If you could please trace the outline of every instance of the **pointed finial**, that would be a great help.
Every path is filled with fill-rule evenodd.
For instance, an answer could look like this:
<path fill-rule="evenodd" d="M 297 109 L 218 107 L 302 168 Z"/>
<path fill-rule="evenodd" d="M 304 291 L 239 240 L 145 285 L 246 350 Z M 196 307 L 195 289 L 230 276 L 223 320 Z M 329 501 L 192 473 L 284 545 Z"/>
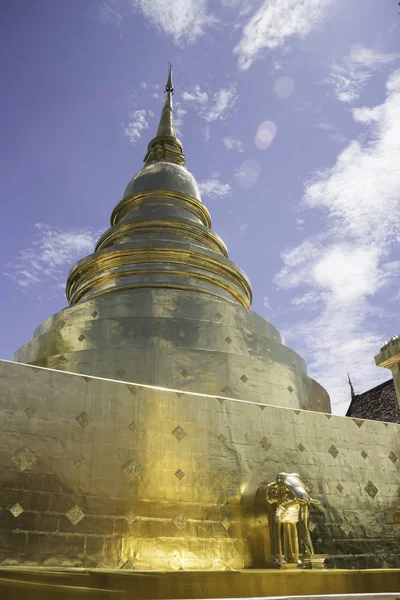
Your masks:
<path fill-rule="evenodd" d="M 347 373 L 348 377 L 348 380 L 351 392 L 351 397 L 354 398 L 355 394 L 353 385 L 350 378 L 349 373 Z"/>
<path fill-rule="evenodd" d="M 166 93 L 169 92 L 172 94 L 174 93 L 174 90 L 172 78 L 172 66 L 170 62 L 169 64 L 169 68 L 167 84 L 166 83 L 165 91 Z"/>
<path fill-rule="evenodd" d="M 165 89 L 166 96 L 164 102 L 158 127 L 156 137 L 151 140 L 148 146 L 148 150 L 143 161 L 147 164 L 154 162 L 163 161 L 171 162 L 182 166 L 186 163 L 181 143 L 176 136 L 172 97 L 174 90 L 172 78 L 172 66 L 169 62 L 168 77 Z"/>

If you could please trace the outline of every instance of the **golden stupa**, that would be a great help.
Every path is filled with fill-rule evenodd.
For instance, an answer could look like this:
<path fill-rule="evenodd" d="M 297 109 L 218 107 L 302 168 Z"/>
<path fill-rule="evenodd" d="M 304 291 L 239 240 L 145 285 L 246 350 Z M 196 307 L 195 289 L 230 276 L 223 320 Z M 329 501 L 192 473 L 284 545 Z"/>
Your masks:
<path fill-rule="evenodd" d="M 247 276 L 229 259 L 225 244 L 211 229 L 211 218 L 201 199 L 197 182 L 185 166 L 182 144 L 176 137 L 172 104 L 173 86 L 170 69 L 166 89 L 166 96 L 156 137 L 150 141 L 142 169 L 133 177 L 111 215 L 111 226 L 100 238 L 93 253 L 79 261 L 70 271 L 67 283 L 68 306 L 39 325 L 32 339 L 16 352 L 14 362 L 0 361 L 1 461 L 2 465 L 0 559 L 0 589 L 20 597 L 84 597 L 199 598 L 301 593 L 395 591 L 400 571 L 399 529 L 396 524 L 400 478 L 399 425 L 333 416 L 327 391 L 307 374 L 304 359 L 285 345 L 278 330 L 250 309 L 252 294 Z M 273 564 L 273 535 L 265 491 L 286 478 L 304 483 L 314 496 L 307 515 L 307 543 L 328 569 L 265 569 Z M 289 529 L 297 537 L 297 528 L 291 523 Z"/>

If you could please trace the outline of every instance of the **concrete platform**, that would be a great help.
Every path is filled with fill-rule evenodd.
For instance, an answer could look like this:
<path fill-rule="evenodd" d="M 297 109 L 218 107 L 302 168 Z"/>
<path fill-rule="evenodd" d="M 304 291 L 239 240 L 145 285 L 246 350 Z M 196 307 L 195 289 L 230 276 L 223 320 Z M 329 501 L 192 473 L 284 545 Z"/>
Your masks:
<path fill-rule="evenodd" d="M 362 598 L 370 598 L 377 593 L 379 599 L 386 599 L 388 593 L 400 595 L 400 570 L 395 569 L 363 570 L 302 570 L 288 571 L 266 570 L 217 571 L 177 571 L 167 572 L 112 570 L 91 570 L 67 568 L 36 568 L 2 567 L 0 571 L 0 597 L 9 600 L 52 600 L 77 598 L 81 600 L 91 599 L 102 600 L 137 599 L 144 600 L 181 600 L 233 598 L 258 598 L 338 595 L 343 598 L 353 594 L 362 594 Z"/>

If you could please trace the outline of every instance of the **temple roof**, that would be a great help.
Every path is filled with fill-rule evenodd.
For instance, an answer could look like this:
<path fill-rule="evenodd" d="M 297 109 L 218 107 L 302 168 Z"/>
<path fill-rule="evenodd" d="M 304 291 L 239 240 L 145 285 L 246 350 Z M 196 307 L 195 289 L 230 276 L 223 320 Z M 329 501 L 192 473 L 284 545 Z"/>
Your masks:
<path fill-rule="evenodd" d="M 355 394 L 352 398 L 350 405 L 346 414 L 349 417 L 374 420 L 397 423 L 400 423 L 400 409 L 397 398 L 393 379 L 390 379 L 375 387 L 360 394 Z"/>

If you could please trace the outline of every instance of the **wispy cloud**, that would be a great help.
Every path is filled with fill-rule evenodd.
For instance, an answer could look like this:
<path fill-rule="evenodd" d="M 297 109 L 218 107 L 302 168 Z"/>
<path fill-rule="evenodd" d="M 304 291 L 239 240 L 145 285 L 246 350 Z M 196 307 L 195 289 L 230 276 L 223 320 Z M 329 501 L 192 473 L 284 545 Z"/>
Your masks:
<path fill-rule="evenodd" d="M 187 112 L 182 106 L 180 102 L 176 102 L 174 110 L 175 121 L 175 125 L 176 133 L 178 137 L 183 137 L 183 120 Z"/>
<path fill-rule="evenodd" d="M 143 132 L 147 129 L 149 125 L 146 116 L 155 116 L 151 111 L 147 111 L 143 109 L 135 110 L 136 111 L 131 112 L 129 116 L 130 120 L 124 128 L 124 135 L 128 137 L 129 141 L 134 145 L 140 138 Z"/>
<path fill-rule="evenodd" d="M 146 20 L 160 32 L 172 37 L 173 42 L 177 45 L 181 47 L 192 43 L 205 34 L 208 29 L 217 23 L 217 18 L 207 10 L 207 0 L 130 0 L 130 4 L 133 9 L 142 13 Z"/>
<path fill-rule="evenodd" d="M 400 155 L 400 70 L 392 73 L 386 84 L 387 95 L 384 103 L 373 108 L 352 109 L 353 119 L 366 127 L 363 137 L 352 141 L 341 151 L 332 167 L 318 173 L 306 184 L 303 200 L 304 208 L 325 210 L 327 228 L 316 237 L 307 239 L 282 254 L 283 266 L 275 280 L 281 289 L 298 289 L 300 294 L 292 303 L 299 308 L 312 306 L 315 312 L 287 330 L 295 346 L 302 339 L 304 348 L 298 348 L 309 363 L 311 374 L 327 388 L 337 411 L 343 412 L 349 399 L 346 373 L 350 370 L 356 389 L 362 391 L 388 378 L 389 373 L 376 367 L 373 358 L 379 351 L 381 336 L 370 315 L 382 314 L 374 305 L 374 295 L 384 287 L 396 295 L 400 264 L 394 251 L 400 240 L 400 171 L 395 157 Z"/>
<path fill-rule="evenodd" d="M 283 47 L 289 38 L 296 36 L 303 38 L 311 32 L 315 27 L 321 23 L 326 15 L 328 7 L 334 0 L 286 0 L 285 0 L 263 0 L 262 4 L 252 15 L 244 26 L 242 32 L 242 37 L 233 52 L 238 56 L 238 65 L 240 69 L 248 69 L 255 60 L 261 57 L 264 51 Z"/>
<path fill-rule="evenodd" d="M 346 143 L 346 138 L 337 127 L 323 119 L 317 122 L 317 128 L 327 132 L 329 139 L 336 143 L 341 144 Z"/>
<path fill-rule="evenodd" d="M 6 265 L 6 270 L 3 275 L 15 282 L 21 291 L 26 291 L 36 288 L 41 290 L 45 287 L 47 293 L 60 294 L 65 285 L 68 272 L 76 261 L 93 252 L 96 240 L 100 236 L 100 232 L 96 232 L 90 229 L 66 229 L 55 228 L 45 224 L 39 223 L 34 225 L 34 234 L 32 243 L 18 252 L 14 260 Z"/>
<path fill-rule="evenodd" d="M 226 137 L 222 140 L 225 146 L 228 150 L 233 150 L 238 152 L 241 153 L 244 151 L 243 146 L 243 142 L 239 140 L 232 137 Z"/>
<path fill-rule="evenodd" d="M 239 231 L 240 235 L 245 236 L 249 228 L 249 224 L 250 223 L 246 222 L 239 227 Z"/>
<path fill-rule="evenodd" d="M 215 172 L 210 178 L 203 181 L 199 183 L 199 187 L 202 195 L 209 199 L 222 198 L 231 195 L 232 191 L 231 185 L 227 183 L 222 183 L 220 180 L 220 176 L 218 172 Z"/>
<path fill-rule="evenodd" d="M 233 84 L 227 87 L 222 87 L 214 93 L 202 91 L 199 85 L 194 86 L 191 91 L 184 91 L 182 95 L 183 101 L 189 106 L 196 107 L 197 114 L 208 123 L 218 120 L 225 120 L 231 114 L 235 107 L 238 99 L 238 95 L 236 89 L 236 85 Z"/>
<path fill-rule="evenodd" d="M 104 23 L 112 23 L 119 26 L 122 22 L 124 17 L 124 11 L 127 7 L 126 3 L 119 0 L 103 0 L 99 7 L 99 16 L 100 20 Z"/>
<path fill-rule="evenodd" d="M 349 103 L 353 102 L 359 98 L 365 86 L 372 76 L 374 72 L 398 59 L 400 55 L 396 54 L 388 54 L 372 48 L 369 48 L 361 44 L 356 44 L 351 47 L 350 54 L 342 59 L 342 63 L 333 63 L 331 67 L 331 71 L 329 76 L 325 82 L 331 86 L 337 99 L 343 102 Z"/>

